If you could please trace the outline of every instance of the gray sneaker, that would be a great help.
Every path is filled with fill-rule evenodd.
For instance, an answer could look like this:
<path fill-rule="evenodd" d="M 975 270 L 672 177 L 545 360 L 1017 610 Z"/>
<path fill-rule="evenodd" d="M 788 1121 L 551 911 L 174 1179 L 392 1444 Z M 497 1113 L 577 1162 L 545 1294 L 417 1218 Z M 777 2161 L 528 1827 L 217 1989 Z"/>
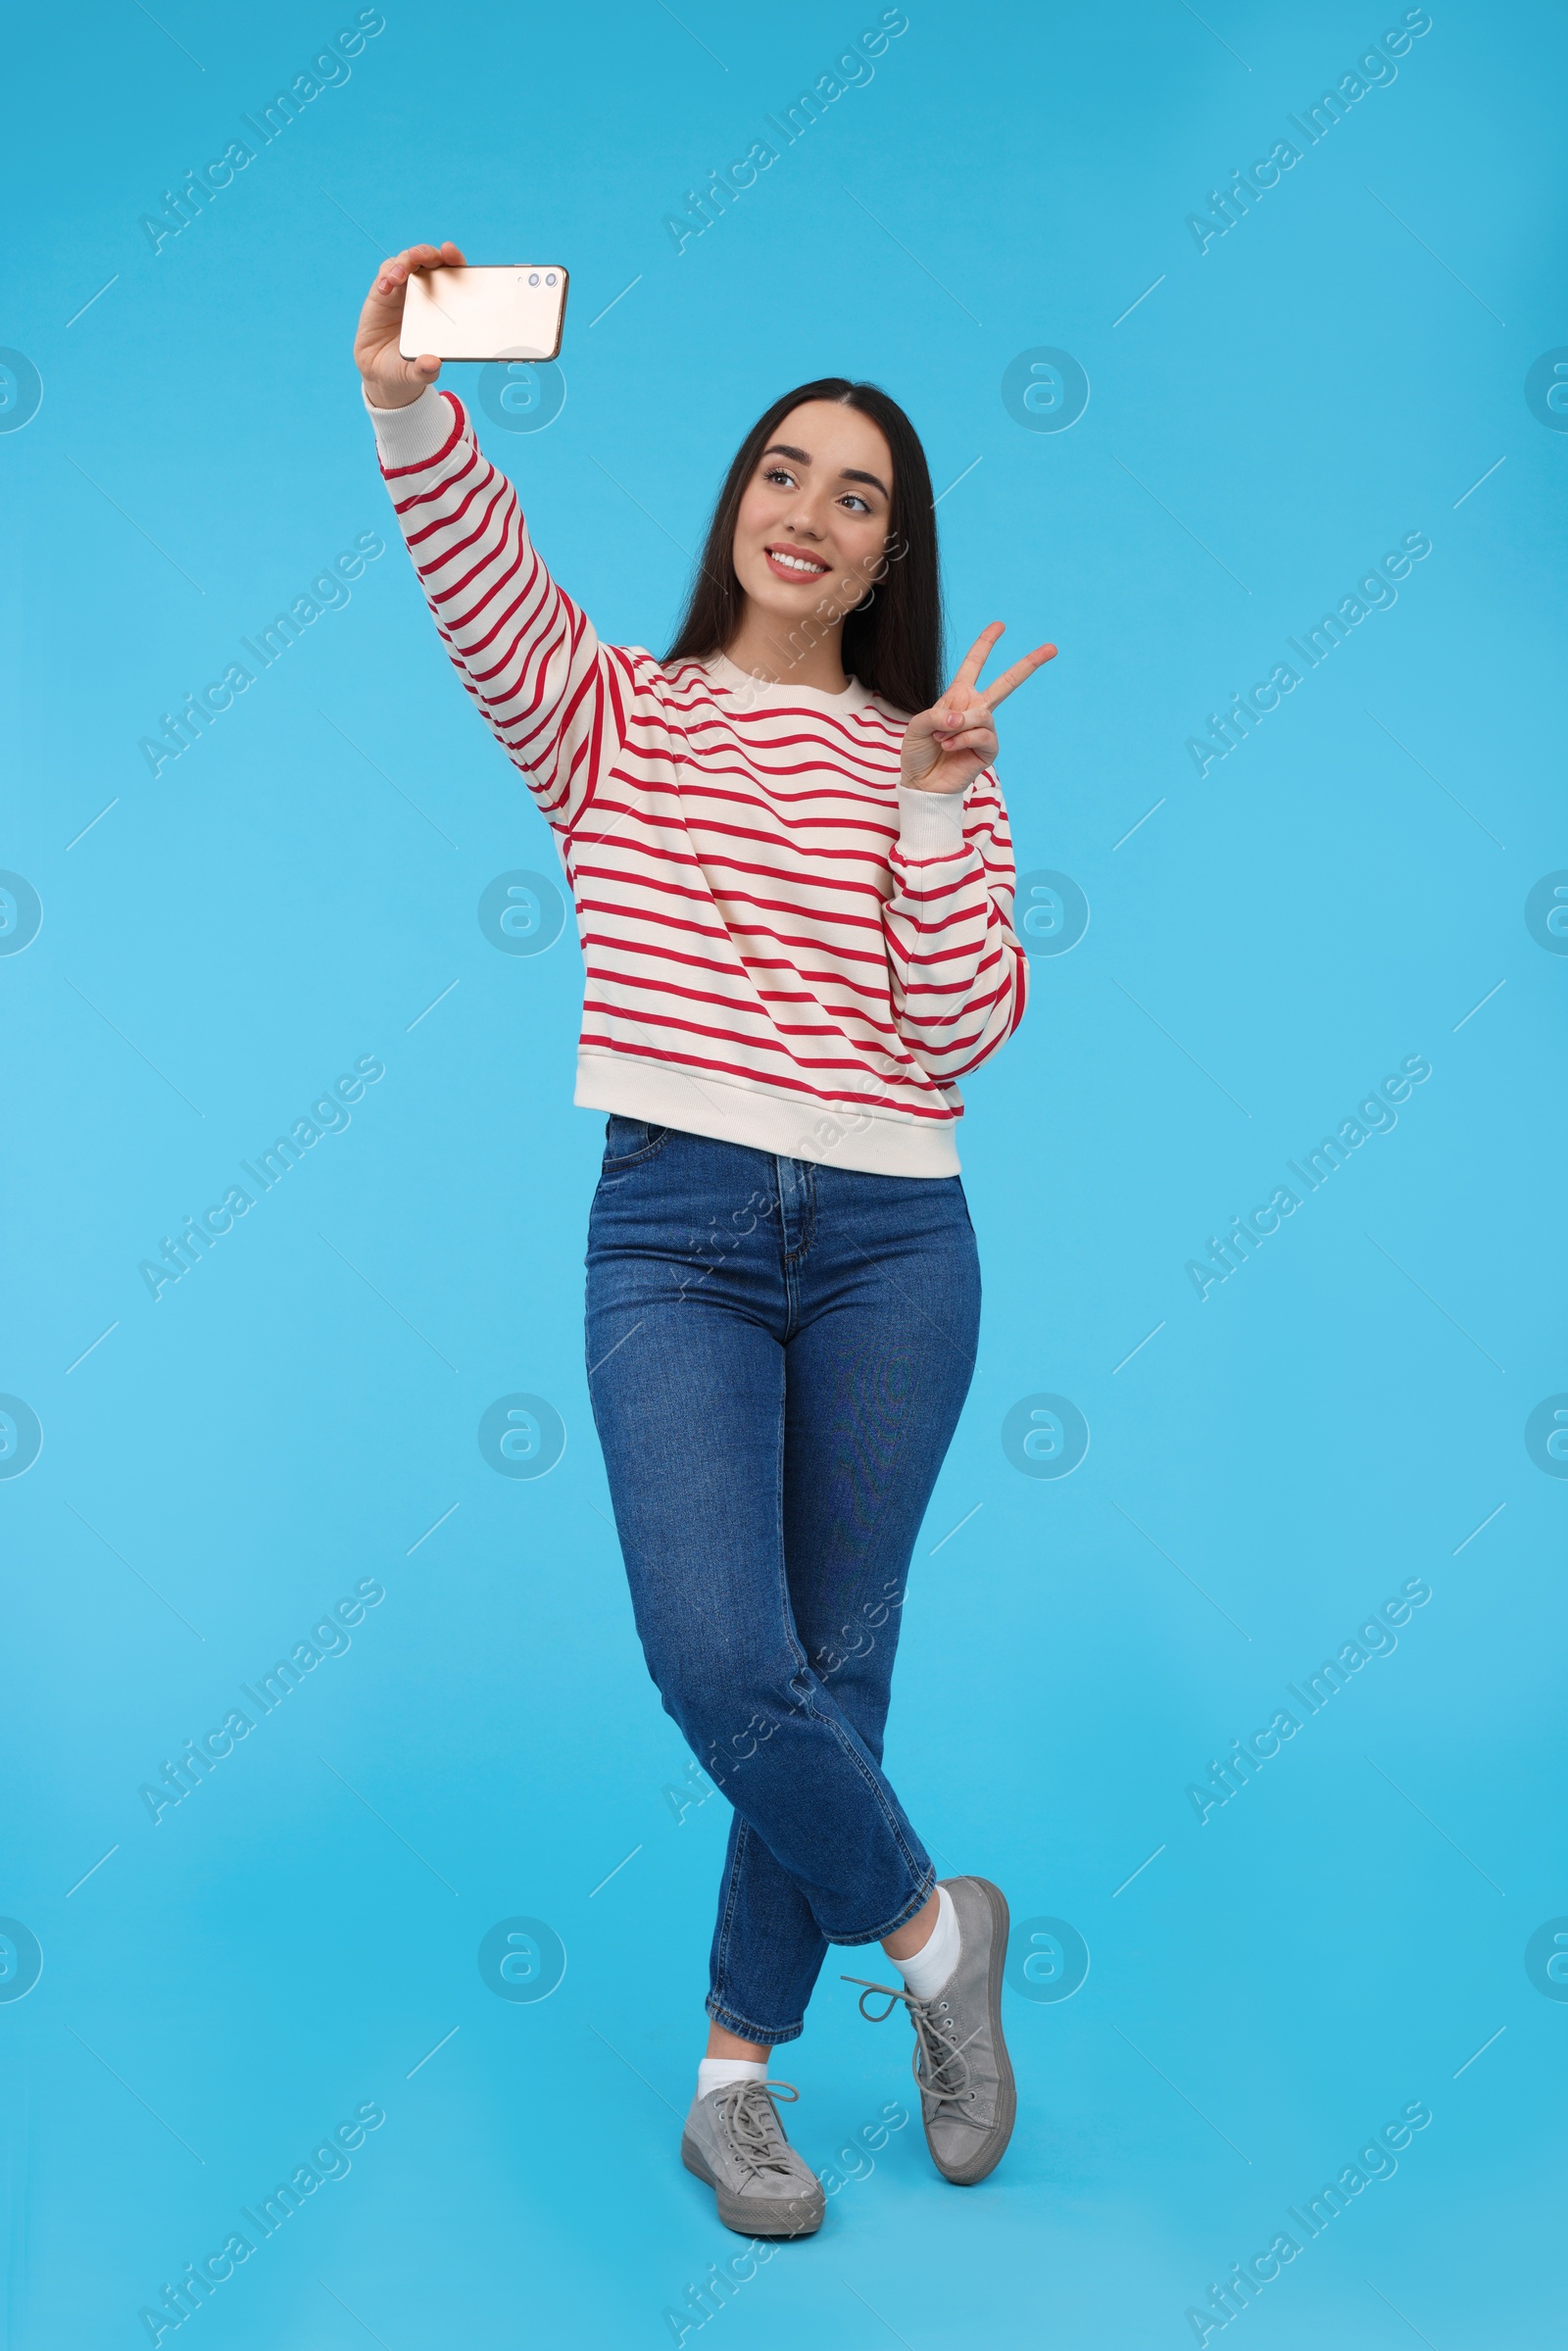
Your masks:
<path fill-rule="evenodd" d="M 694 2100 L 683 2131 L 681 2154 L 684 2167 L 716 2190 L 718 2216 L 728 2228 L 748 2236 L 789 2238 L 814 2232 L 821 2225 L 826 2201 L 819 2181 L 789 2144 L 776 2111 L 775 2099 L 797 2100 L 798 2092 L 787 2082 L 745 2080 L 723 2085 Z"/>
<path fill-rule="evenodd" d="M 975 1876 L 944 1881 L 957 1912 L 961 1950 L 956 1970 L 933 1998 L 921 2001 L 906 1990 L 848 1977 L 844 1981 L 865 1984 L 858 2005 L 869 2021 L 884 2022 L 900 2002 L 906 2006 L 916 2035 L 912 2071 L 919 2087 L 927 2145 L 939 2172 L 951 2182 L 972 2185 L 987 2177 L 1004 2155 L 1015 2125 L 1015 2083 L 1003 2033 L 1001 1999 L 1009 1922 L 1006 1901 L 996 1885 Z M 887 2006 L 877 2015 L 865 2008 L 865 1999 L 875 1993 L 885 1997 Z"/>

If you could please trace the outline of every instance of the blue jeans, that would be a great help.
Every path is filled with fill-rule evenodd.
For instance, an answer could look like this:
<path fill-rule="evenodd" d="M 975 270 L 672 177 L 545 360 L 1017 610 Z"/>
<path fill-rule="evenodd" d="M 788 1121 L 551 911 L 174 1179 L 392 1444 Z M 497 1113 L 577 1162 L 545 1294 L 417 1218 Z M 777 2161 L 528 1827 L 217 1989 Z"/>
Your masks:
<path fill-rule="evenodd" d="M 796 2038 L 828 1943 L 866 1944 L 892 1934 L 923 1906 L 935 1886 L 932 1865 L 880 1766 L 891 1675 L 911 1549 L 972 1376 L 980 1303 L 976 1249 L 959 1179 L 903 1179 L 804 1162 L 612 1115 L 588 1233 L 587 1355 L 591 1395 L 644 1654 L 666 1710 L 734 1809 L 710 1960 L 710 2016 L 736 2035 L 768 2045 Z"/>

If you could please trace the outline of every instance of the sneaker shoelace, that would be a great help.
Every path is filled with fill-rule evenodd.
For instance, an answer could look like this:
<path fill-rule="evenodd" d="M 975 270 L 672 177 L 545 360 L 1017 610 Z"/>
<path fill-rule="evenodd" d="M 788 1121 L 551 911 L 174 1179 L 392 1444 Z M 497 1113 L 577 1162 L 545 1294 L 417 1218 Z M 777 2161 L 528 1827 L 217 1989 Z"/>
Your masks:
<path fill-rule="evenodd" d="M 749 2180 L 766 2171 L 789 2176 L 793 2169 L 790 2149 L 775 2108 L 774 2099 L 798 2100 L 798 2089 L 785 2082 L 745 2080 L 724 2085 L 713 2095 L 712 2104 L 733 2155 Z"/>
<path fill-rule="evenodd" d="M 933 2121 L 950 2109 L 948 2117 L 985 2128 L 967 2108 L 975 2096 L 964 2043 L 957 2042 L 946 2001 L 922 2000 L 907 1990 L 847 1976 L 841 1980 L 863 1986 L 858 2003 L 861 2015 L 874 2024 L 887 2021 L 899 2003 L 906 2006 L 916 2040 L 910 2067 L 919 2089 L 938 2109 Z M 870 1996 L 883 1996 L 887 2005 L 875 2014 L 864 2004 Z"/>

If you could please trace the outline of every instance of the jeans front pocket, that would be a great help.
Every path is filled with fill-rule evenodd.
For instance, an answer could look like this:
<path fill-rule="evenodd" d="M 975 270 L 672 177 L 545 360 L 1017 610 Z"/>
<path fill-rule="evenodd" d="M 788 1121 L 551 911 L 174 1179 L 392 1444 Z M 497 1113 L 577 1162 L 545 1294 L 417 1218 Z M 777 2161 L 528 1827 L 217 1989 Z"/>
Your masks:
<path fill-rule="evenodd" d="M 603 1173 L 618 1172 L 653 1155 L 663 1147 L 672 1129 L 612 1113 L 607 1119 Z"/>

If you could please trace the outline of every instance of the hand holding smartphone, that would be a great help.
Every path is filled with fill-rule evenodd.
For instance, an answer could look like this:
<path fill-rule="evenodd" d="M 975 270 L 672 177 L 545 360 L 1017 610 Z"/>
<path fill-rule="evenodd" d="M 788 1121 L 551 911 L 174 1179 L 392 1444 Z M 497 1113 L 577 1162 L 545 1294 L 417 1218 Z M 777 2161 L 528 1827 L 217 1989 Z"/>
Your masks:
<path fill-rule="evenodd" d="M 470 267 L 455 243 L 411 246 L 382 265 L 364 305 L 353 351 L 372 406 L 389 410 L 412 404 L 437 377 L 443 360 L 553 360 L 561 349 L 568 272 L 559 264 Z"/>

